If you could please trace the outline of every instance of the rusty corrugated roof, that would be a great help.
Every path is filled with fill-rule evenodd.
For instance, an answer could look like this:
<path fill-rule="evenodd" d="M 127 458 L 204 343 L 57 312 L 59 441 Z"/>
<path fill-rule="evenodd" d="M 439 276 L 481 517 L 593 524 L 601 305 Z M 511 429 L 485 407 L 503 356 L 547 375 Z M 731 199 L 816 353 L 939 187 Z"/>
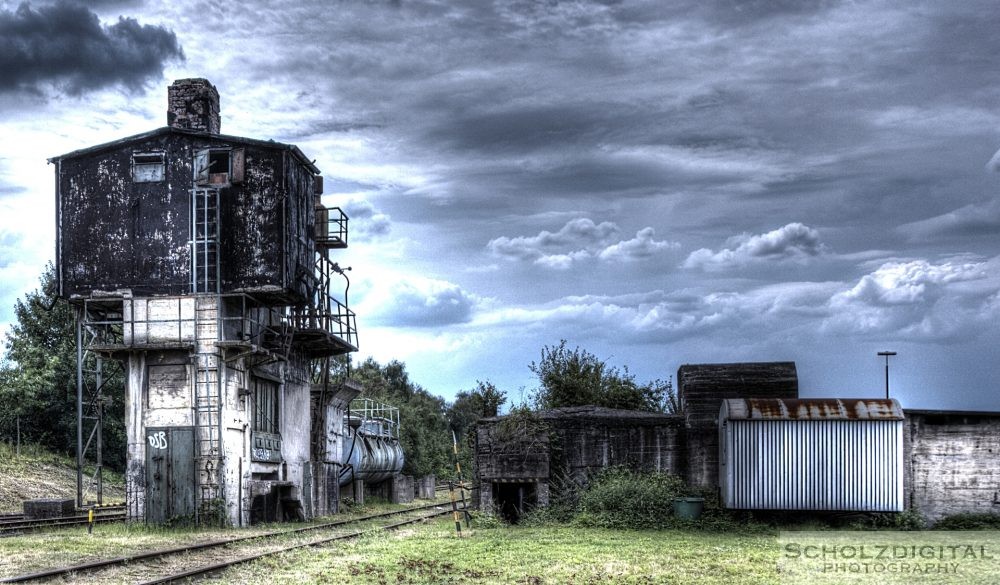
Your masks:
<path fill-rule="evenodd" d="M 844 398 L 814 399 L 752 399 L 728 399 L 723 402 L 719 417 L 734 420 L 903 420 L 904 416 L 901 406 L 895 399 L 848 399 Z"/>

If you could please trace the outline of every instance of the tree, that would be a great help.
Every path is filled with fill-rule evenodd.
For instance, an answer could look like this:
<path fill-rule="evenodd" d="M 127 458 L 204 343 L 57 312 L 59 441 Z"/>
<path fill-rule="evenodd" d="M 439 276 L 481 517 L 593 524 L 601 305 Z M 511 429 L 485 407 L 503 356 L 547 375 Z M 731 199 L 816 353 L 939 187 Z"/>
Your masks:
<path fill-rule="evenodd" d="M 447 417 L 455 437 L 458 442 L 459 458 L 463 469 L 472 472 L 475 424 L 482 418 L 497 416 L 500 408 L 507 401 L 506 394 L 489 381 L 478 381 L 475 390 L 458 392 L 455 400 L 448 408 Z M 466 479 L 470 476 L 465 474 Z"/>
<path fill-rule="evenodd" d="M 7 352 L 0 370 L 0 404 L 6 405 L 0 414 L 0 436 L 13 438 L 19 418 L 22 441 L 34 442 L 58 452 L 74 455 L 76 450 L 76 346 L 73 310 L 67 303 L 54 298 L 55 276 L 53 267 L 49 265 L 40 280 L 41 288 L 29 293 L 14 306 L 16 322 L 6 337 Z M 124 396 L 120 385 L 105 389 L 105 395 L 112 399 L 105 415 L 104 464 L 115 469 L 123 469 L 126 449 L 124 422 Z"/>
<path fill-rule="evenodd" d="M 500 408 L 507 401 L 506 394 L 489 381 L 477 381 L 477 387 L 470 391 L 461 391 L 456 394 L 455 401 L 448 407 L 447 416 L 452 430 L 460 437 L 464 436 L 480 418 L 497 416 Z"/>
<path fill-rule="evenodd" d="M 540 409 L 575 406 L 592 405 L 610 408 L 663 412 L 676 412 L 676 399 L 671 381 L 656 380 L 640 384 L 625 366 L 621 371 L 616 367 L 610 367 L 591 353 L 578 347 L 568 350 L 566 340 L 562 340 L 556 347 L 543 346 L 540 362 L 531 362 L 529 368 L 538 378 L 540 385 L 535 391 L 533 397 L 535 406 Z"/>

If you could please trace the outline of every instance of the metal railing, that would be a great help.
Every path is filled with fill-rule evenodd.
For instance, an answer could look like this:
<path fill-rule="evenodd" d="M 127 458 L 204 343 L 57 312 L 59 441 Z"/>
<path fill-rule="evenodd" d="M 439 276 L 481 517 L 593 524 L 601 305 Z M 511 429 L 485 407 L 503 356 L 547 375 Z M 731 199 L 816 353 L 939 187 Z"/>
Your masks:
<path fill-rule="evenodd" d="M 329 208 L 325 207 L 316 207 L 316 222 L 314 235 L 317 248 L 346 248 L 348 241 L 348 216 L 338 207 Z"/>
<path fill-rule="evenodd" d="M 342 340 L 354 348 L 358 347 L 356 316 L 348 307 L 332 297 L 327 297 L 326 303 L 300 307 L 294 307 L 289 310 L 288 320 L 291 326 L 297 330 L 302 331 L 318 330 Z"/>
<path fill-rule="evenodd" d="M 367 398 L 358 398 L 351 401 L 350 406 L 350 418 L 360 421 L 361 432 L 370 435 L 386 437 L 399 438 L 400 414 L 398 408 Z"/>
<path fill-rule="evenodd" d="M 88 346 L 101 349 L 168 346 L 213 341 L 246 344 L 273 351 L 283 351 L 294 337 L 296 331 L 319 331 L 339 339 L 352 347 L 357 348 L 356 316 L 348 307 L 332 297 L 327 297 L 324 302 L 302 307 L 272 306 L 246 293 L 218 295 L 218 303 L 207 309 L 196 296 L 133 298 L 105 298 L 84 300 L 83 325 L 90 334 Z"/>

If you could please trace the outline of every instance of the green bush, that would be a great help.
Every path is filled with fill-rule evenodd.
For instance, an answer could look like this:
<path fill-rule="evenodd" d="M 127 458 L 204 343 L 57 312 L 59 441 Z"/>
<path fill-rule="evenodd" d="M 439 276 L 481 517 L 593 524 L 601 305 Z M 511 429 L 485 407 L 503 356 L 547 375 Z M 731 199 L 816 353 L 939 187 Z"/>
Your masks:
<path fill-rule="evenodd" d="M 659 473 L 638 473 L 622 468 L 610 468 L 598 474 L 580 496 L 575 521 L 582 525 L 612 528 L 663 528 L 671 525 L 673 520 L 673 499 L 689 493 L 683 481 L 675 476 Z"/>
<path fill-rule="evenodd" d="M 963 513 L 945 517 L 934 524 L 934 529 L 941 530 L 991 530 L 1000 529 L 1000 515 L 989 513 Z"/>
<path fill-rule="evenodd" d="M 867 514 L 861 519 L 850 522 L 846 527 L 853 530 L 894 530 L 909 531 L 922 530 L 926 525 L 925 519 L 916 511 L 911 508 L 899 513 L 893 513 L 887 512 Z"/>
<path fill-rule="evenodd" d="M 494 529 L 506 527 L 507 525 L 503 518 L 491 511 L 484 511 L 474 510 L 470 512 L 472 524 L 475 528 L 482 529 Z"/>
<path fill-rule="evenodd" d="M 560 500 L 551 503 L 547 506 L 541 507 L 536 507 L 530 510 L 520 518 L 519 523 L 524 526 L 530 526 L 537 527 L 573 523 L 578 513 L 576 507 L 567 501 Z"/>

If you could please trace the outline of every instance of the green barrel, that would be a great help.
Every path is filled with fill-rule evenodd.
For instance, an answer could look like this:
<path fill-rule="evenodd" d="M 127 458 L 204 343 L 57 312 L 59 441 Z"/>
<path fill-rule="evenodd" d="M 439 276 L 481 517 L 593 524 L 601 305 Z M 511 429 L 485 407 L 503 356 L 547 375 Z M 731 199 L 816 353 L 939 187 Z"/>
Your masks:
<path fill-rule="evenodd" d="M 673 509 L 675 517 L 680 519 L 693 520 L 698 519 L 702 513 L 704 505 L 704 498 L 698 497 L 680 497 L 673 500 Z"/>

